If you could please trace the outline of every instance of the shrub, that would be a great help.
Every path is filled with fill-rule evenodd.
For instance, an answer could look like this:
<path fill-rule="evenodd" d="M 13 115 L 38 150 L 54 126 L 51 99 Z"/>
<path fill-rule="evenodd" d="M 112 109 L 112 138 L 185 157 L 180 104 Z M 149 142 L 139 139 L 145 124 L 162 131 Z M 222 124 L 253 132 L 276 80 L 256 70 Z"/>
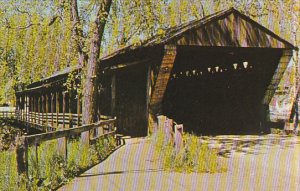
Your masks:
<path fill-rule="evenodd" d="M 68 141 L 67 149 L 68 153 L 67 161 L 65 161 L 64 157 L 58 154 L 56 149 L 57 147 L 57 141 L 48 141 L 39 146 L 38 159 L 38 163 L 36 160 L 35 147 L 30 148 L 29 153 L 29 186 L 34 190 L 51 190 L 56 188 L 60 185 L 68 182 L 77 175 L 84 170 L 94 165 L 102 160 L 109 155 L 112 150 L 116 147 L 116 142 L 112 136 L 109 136 L 105 138 L 99 138 L 94 144 L 89 147 L 84 147 L 78 138 L 72 139 Z"/>

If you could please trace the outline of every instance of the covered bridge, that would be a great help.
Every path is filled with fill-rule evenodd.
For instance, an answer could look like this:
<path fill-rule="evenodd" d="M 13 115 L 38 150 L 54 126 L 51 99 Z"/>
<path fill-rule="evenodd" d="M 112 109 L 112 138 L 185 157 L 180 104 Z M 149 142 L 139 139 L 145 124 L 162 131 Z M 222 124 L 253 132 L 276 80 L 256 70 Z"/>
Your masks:
<path fill-rule="evenodd" d="M 265 124 L 269 119 L 269 104 L 296 47 L 238 11 L 232 8 L 167 30 L 161 35 L 155 36 L 138 45 L 131 45 L 101 59 L 101 63 L 99 91 L 99 112 L 104 115 L 116 116 L 118 129 L 122 133 L 135 136 L 142 136 L 152 131 L 157 115 L 163 114 L 173 119 L 178 123 L 183 123 L 186 130 L 202 134 L 259 132 L 266 128 Z M 17 93 L 17 102 L 20 109 L 27 106 L 30 111 L 80 113 L 80 100 L 76 98 L 76 92 L 61 93 L 66 90 L 63 85 L 71 72 L 80 73 L 80 68 L 74 70 L 68 69 L 50 77 L 29 85 L 26 90 Z"/>

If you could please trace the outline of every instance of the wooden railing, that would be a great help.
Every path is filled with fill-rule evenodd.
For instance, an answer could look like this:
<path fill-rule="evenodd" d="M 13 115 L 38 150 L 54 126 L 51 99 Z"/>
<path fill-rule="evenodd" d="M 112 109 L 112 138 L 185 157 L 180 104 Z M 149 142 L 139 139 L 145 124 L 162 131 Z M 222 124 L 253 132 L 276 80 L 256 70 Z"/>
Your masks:
<path fill-rule="evenodd" d="M 16 153 L 17 151 L 18 173 L 21 174 L 25 173 L 28 177 L 28 150 L 30 146 L 35 146 L 35 151 L 36 161 L 38 164 L 38 146 L 43 142 L 58 139 L 58 153 L 64 157 L 67 162 L 68 155 L 67 148 L 68 138 L 72 136 L 77 136 L 83 133 L 89 132 L 89 137 L 88 141 L 81 138 L 81 143 L 88 148 L 91 143 L 98 138 L 110 135 L 114 135 L 116 130 L 116 119 L 115 119 L 102 120 L 97 123 L 82 126 L 68 129 L 61 130 L 45 133 L 35 135 L 23 136 L 19 138 Z"/>
<path fill-rule="evenodd" d="M 76 127 L 80 126 L 82 123 L 82 119 L 81 115 L 69 113 L 64 113 L 66 114 L 60 113 L 43 113 L 31 112 L 25 113 L 17 112 L 16 115 L 16 120 L 22 123 L 26 123 L 30 126 L 32 126 L 43 131 L 54 131 L 57 129 L 62 129 Z"/>
<path fill-rule="evenodd" d="M 0 111 L 0 119 L 14 119 L 15 117 L 15 112 L 9 111 Z"/>
<path fill-rule="evenodd" d="M 16 112 L 8 111 L 0 111 L 0 119 L 14 119 L 18 122 L 26 125 L 46 132 L 51 131 L 55 131 L 59 129 L 64 129 L 69 128 L 78 127 L 82 125 L 82 116 L 81 114 L 65 113 L 44 113 L 32 112 L 14 111 Z M 101 120 L 111 119 L 113 117 L 101 115 Z"/>

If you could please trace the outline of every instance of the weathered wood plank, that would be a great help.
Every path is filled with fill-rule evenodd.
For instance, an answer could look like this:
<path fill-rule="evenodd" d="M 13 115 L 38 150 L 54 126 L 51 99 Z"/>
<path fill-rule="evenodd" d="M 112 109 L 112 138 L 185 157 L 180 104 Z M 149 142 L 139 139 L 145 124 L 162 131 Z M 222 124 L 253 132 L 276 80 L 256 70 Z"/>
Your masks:
<path fill-rule="evenodd" d="M 33 145 L 45 141 L 66 137 L 73 135 L 80 134 L 80 133 L 92 130 L 100 126 L 115 124 L 116 119 L 111 119 L 109 120 L 101 121 L 97 123 L 89 125 L 81 126 L 82 127 L 77 127 L 70 129 L 59 130 L 57 131 L 45 133 L 34 135 L 30 135 L 25 137 L 27 141 L 28 145 Z"/>
<path fill-rule="evenodd" d="M 168 82 L 173 68 L 177 52 L 176 51 L 176 46 L 169 45 L 165 45 L 165 51 L 160 68 L 158 74 L 156 82 L 153 91 L 150 101 L 150 108 L 152 111 L 152 113 L 160 113 L 161 111 L 161 106 L 164 94 L 167 87 Z"/>

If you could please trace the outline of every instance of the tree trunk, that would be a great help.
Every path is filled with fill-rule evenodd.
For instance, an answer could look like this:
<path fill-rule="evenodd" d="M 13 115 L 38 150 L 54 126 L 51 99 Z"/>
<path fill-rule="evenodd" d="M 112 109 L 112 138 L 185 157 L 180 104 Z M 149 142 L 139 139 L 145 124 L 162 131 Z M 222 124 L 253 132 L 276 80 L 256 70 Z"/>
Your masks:
<path fill-rule="evenodd" d="M 102 0 L 98 10 L 97 16 L 93 24 L 91 31 L 90 48 L 90 52 L 86 68 L 86 76 L 83 82 L 83 109 L 82 114 L 83 120 L 83 124 L 89 124 L 94 123 L 96 119 L 97 109 L 97 95 L 98 79 L 97 72 L 99 68 L 100 52 L 102 38 L 105 26 L 109 11 L 111 6 L 112 0 Z M 88 144 L 89 140 L 89 133 L 82 133 L 82 141 Z"/>
<path fill-rule="evenodd" d="M 72 30 L 72 39 L 74 43 L 76 49 L 78 53 L 78 56 L 79 66 L 84 67 L 85 65 L 85 61 L 87 60 L 87 56 L 83 50 L 84 44 L 84 37 L 81 24 L 79 15 L 78 10 L 78 5 L 77 0 L 72 0 L 70 1 L 71 5 L 70 12 L 71 10 L 71 20 L 73 25 Z"/>

